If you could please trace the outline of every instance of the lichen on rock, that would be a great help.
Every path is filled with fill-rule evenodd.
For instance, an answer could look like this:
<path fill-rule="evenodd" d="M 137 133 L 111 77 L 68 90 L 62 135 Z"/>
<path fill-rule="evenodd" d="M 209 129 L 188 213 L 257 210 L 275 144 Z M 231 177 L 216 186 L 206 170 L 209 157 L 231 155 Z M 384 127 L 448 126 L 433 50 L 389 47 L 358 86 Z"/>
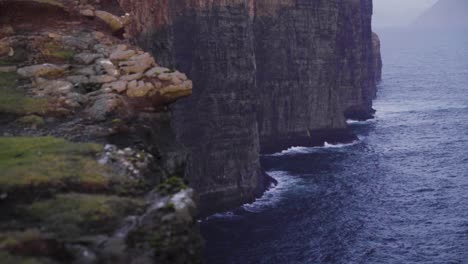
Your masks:
<path fill-rule="evenodd" d="M 169 122 L 169 104 L 190 94 L 192 88 L 187 77 L 179 71 L 174 78 L 160 80 L 157 73 L 169 73 L 174 71 L 160 69 L 154 57 L 124 38 L 125 27 L 131 17 L 124 15 L 116 2 L 57 0 L 13 0 L 0 2 L 0 201 L 2 208 L 0 219 L 0 263 L 47 263 L 136 263 L 140 256 L 151 256 L 144 263 L 153 263 L 158 252 L 163 256 L 167 250 L 173 252 L 165 257 L 158 257 L 158 263 L 173 263 L 169 257 L 175 254 L 172 247 L 156 247 L 148 241 L 140 241 L 143 251 L 126 243 L 128 237 L 136 228 L 151 235 L 163 229 L 179 235 L 176 246 L 181 250 L 187 245 L 193 260 L 199 259 L 199 248 L 193 249 L 192 245 L 200 240 L 196 226 L 193 194 L 177 200 L 178 208 L 184 212 L 184 222 L 176 226 L 162 219 L 176 219 L 173 210 L 160 210 L 152 217 L 161 224 L 156 228 L 139 224 L 153 209 L 156 204 L 165 203 L 168 209 L 175 192 L 191 190 L 174 178 L 168 179 L 170 175 L 183 175 L 186 154 L 184 148 L 175 141 Z M 182 84 L 184 92 L 168 93 L 166 88 Z M 165 187 L 158 194 L 154 189 L 160 184 Z M 184 203 L 191 208 L 187 212 Z M 194 240 L 185 239 L 187 234 Z"/>

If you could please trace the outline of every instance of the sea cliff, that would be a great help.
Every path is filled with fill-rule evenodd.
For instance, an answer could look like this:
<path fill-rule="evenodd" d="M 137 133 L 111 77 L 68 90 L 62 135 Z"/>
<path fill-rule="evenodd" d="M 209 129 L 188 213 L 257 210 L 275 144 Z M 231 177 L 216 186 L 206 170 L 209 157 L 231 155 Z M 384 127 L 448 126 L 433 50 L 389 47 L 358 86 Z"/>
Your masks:
<path fill-rule="evenodd" d="M 371 30 L 372 0 L 172 0 L 107 0 L 103 1 L 41 0 L 0 0 L 0 203 L 2 210 L 0 221 L 0 263 L 200 263 L 201 242 L 195 218 L 253 201 L 275 181 L 261 170 L 260 156 L 297 145 L 308 146 L 356 140 L 346 125 L 346 118 L 367 119 L 373 116 L 372 102 L 381 73 L 380 43 Z"/>
<path fill-rule="evenodd" d="M 181 1 L 141 1 L 137 4 L 129 0 L 119 0 L 125 10 L 139 19 L 134 21 L 129 27 L 129 33 L 141 45 L 163 60 L 164 65 L 177 68 L 188 74 L 194 83 L 193 95 L 176 103 L 174 107 L 174 126 L 177 137 L 189 150 L 190 156 L 186 175 L 189 183 L 200 193 L 202 212 L 211 212 L 250 201 L 269 184 L 268 178 L 260 171 L 259 153 L 271 153 L 293 146 L 321 145 L 325 142 L 348 142 L 357 139 L 347 128 L 346 118 L 367 119 L 373 116 L 372 101 L 376 94 L 376 78 L 379 74 L 374 67 L 379 55 L 374 48 L 371 25 L 372 0 L 295 1 L 291 0 Z"/>

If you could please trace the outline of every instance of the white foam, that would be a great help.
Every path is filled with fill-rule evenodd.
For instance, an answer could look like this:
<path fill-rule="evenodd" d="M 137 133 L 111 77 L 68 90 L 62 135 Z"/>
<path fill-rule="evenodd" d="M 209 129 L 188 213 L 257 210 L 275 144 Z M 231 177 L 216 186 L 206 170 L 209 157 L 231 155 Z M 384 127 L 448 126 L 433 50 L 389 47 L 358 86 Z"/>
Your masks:
<path fill-rule="evenodd" d="M 349 119 L 346 121 L 348 125 L 364 125 L 376 122 L 376 120 L 374 117 L 373 119 L 369 119 L 364 121 L 356 120 Z"/>
<path fill-rule="evenodd" d="M 235 213 L 231 211 L 226 211 L 228 212 L 217 213 L 210 216 L 204 219 L 204 220 L 221 219 L 230 219 L 237 218 L 241 217 L 235 214 Z"/>
<path fill-rule="evenodd" d="M 361 141 L 360 140 L 356 140 L 350 143 L 340 144 L 341 143 L 337 144 L 330 144 L 327 142 L 325 142 L 323 147 L 321 148 L 342 148 L 352 146 L 357 144 Z"/>
<path fill-rule="evenodd" d="M 339 144 L 341 143 L 335 144 L 331 144 L 327 142 L 324 143 L 324 146 L 312 147 L 302 147 L 298 146 L 289 148 L 278 153 L 272 154 L 267 156 L 277 156 L 294 155 L 307 154 L 317 152 L 317 150 L 332 149 L 343 148 L 352 146 L 360 143 L 362 141 L 359 139 L 349 143 Z"/>
<path fill-rule="evenodd" d="M 291 175 L 284 171 L 271 171 L 273 172 L 266 172 L 278 182 L 278 184 L 265 192 L 262 196 L 252 203 L 243 205 L 242 208 L 246 211 L 256 213 L 266 210 L 270 209 L 278 204 L 284 197 L 284 193 L 291 189 L 292 186 L 297 185 L 299 179 Z"/>
<path fill-rule="evenodd" d="M 277 184 L 266 191 L 262 196 L 251 203 L 242 205 L 240 208 L 233 211 L 229 211 L 220 213 L 217 213 L 203 219 L 197 220 L 200 222 L 212 220 L 223 219 L 234 220 L 243 218 L 241 211 L 242 210 L 253 213 L 257 213 L 271 208 L 277 204 L 283 198 L 283 194 L 293 186 L 297 184 L 298 178 L 291 175 L 284 171 L 272 171 L 266 173 L 277 181 Z"/>

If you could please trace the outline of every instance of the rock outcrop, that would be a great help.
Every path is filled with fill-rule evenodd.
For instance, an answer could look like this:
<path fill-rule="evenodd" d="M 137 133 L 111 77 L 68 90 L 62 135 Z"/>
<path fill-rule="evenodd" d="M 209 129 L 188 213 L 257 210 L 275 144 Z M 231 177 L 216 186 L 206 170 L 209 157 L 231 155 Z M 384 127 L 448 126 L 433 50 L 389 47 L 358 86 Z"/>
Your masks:
<path fill-rule="evenodd" d="M 374 62 L 375 78 L 375 82 L 379 84 L 382 80 L 382 72 L 383 64 L 381 54 L 381 44 L 379 36 L 375 33 L 373 33 L 372 41 L 373 41 Z"/>
<path fill-rule="evenodd" d="M 301 146 L 318 145 L 327 142 L 351 141 L 356 138 L 348 131 L 345 118 L 363 119 L 372 117 L 372 100 L 375 94 L 371 29 L 372 1 L 276 1 L 256 0 L 255 32 L 257 76 L 258 118 L 262 152 L 275 152 L 291 146 Z"/>
<path fill-rule="evenodd" d="M 192 82 L 181 72 L 160 66 L 152 55 L 126 40 L 123 30 L 130 16 L 124 14 L 117 3 L 112 1 L 0 0 L 0 209 L 0 263 L 200 263 L 201 244 L 196 221 L 196 195 L 183 180 L 187 153 L 185 148 L 176 141 L 171 125 L 170 104 L 192 93 Z"/>
<path fill-rule="evenodd" d="M 267 182 L 259 167 L 259 152 L 268 153 L 296 145 L 316 145 L 328 142 L 349 141 L 356 139 L 346 126 L 346 118 L 361 119 L 372 118 L 372 99 L 376 96 L 375 84 L 374 55 L 371 26 L 372 0 L 358 0 L 308 1 L 298 0 L 172 1 L 141 1 L 119 0 L 124 9 L 138 19 L 129 24 L 127 35 L 132 35 L 140 44 L 158 57 L 163 65 L 180 69 L 188 74 L 194 84 L 193 95 L 178 102 L 175 107 L 175 126 L 178 137 L 189 149 L 191 156 L 187 173 L 188 182 L 200 193 L 202 209 L 206 212 L 252 200 L 259 191 L 267 186 Z"/>

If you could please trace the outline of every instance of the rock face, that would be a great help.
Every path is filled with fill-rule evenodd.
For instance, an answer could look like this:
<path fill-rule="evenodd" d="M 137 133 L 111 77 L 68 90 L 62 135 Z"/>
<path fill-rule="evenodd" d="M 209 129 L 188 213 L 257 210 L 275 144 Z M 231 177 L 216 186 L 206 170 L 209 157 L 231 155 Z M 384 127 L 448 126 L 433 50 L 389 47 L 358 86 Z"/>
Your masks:
<path fill-rule="evenodd" d="M 278 1 L 256 0 L 255 36 L 257 71 L 258 118 L 262 152 L 275 152 L 291 146 L 303 146 L 320 144 L 326 141 L 331 142 L 355 140 L 354 136 L 347 131 L 345 116 L 349 118 L 364 119 L 372 116 L 372 99 L 375 94 L 373 77 L 373 61 L 371 31 L 372 1 Z"/>
<path fill-rule="evenodd" d="M 205 212 L 251 200 L 259 189 L 266 187 L 264 175 L 260 172 L 258 152 L 270 153 L 295 145 L 317 145 L 325 142 L 350 141 L 356 138 L 347 128 L 346 118 L 365 119 L 372 117 L 372 100 L 375 96 L 375 65 L 371 26 L 372 0 L 318 0 L 310 1 L 300 0 L 170 1 L 141 1 L 137 4 L 129 0 L 119 0 L 125 10 L 140 19 L 129 25 L 129 33 L 161 60 L 162 65 L 180 69 L 188 74 L 194 85 L 193 95 L 178 102 L 175 108 L 175 129 L 179 139 L 190 149 L 191 159 L 187 175 L 190 183 L 201 195 L 201 205 Z"/>
<path fill-rule="evenodd" d="M 375 33 L 373 33 L 373 37 L 372 38 L 373 42 L 374 62 L 375 78 L 375 82 L 377 83 L 381 82 L 382 78 L 382 72 L 383 64 L 381 54 L 381 44 L 379 36 Z"/>
<path fill-rule="evenodd" d="M 143 1 L 132 5 L 131 1 L 126 1 L 125 7 L 134 12 L 137 17 L 151 19 L 135 26 L 134 31 L 144 30 L 139 35 L 142 44 L 155 53 L 158 58 L 166 58 L 161 63 L 166 66 L 176 67 L 189 75 L 196 88 L 188 100 L 179 101 L 174 110 L 175 129 L 179 139 L 190 149 L 191 157 L 187 170 L 189 182 L 199 193 L 201 210 L 206 213 L 230 207 L 251 200 L 265 188 L 266 181 L 260 169 L 259 156 L 259 147 L 256 110 L 256 97 L 253 19 L 251 0 L 211 2 L 202 0 L 194 3 L 188 1 Z M 147 14 L 148 10 L 159 10 L 153 15 Z"/>
<path fill-rule="evenodd" d="M 196 219 L 196 196 L 183 179 L 187 154 L 185 148 L 177 142 L 171 126 L 170 104 L 192 93 L 192 83 L 183 72 L 159 66 L 154 57 L 126 39 L 123 30 L 129 15 L 118 16 L 123 13 L 116 1 L 30 0 L 0 0 L 0 168 L 0 263 L 113 263 L 117 264 L 184 263 L 201 263 L 201 242 Z"/>

